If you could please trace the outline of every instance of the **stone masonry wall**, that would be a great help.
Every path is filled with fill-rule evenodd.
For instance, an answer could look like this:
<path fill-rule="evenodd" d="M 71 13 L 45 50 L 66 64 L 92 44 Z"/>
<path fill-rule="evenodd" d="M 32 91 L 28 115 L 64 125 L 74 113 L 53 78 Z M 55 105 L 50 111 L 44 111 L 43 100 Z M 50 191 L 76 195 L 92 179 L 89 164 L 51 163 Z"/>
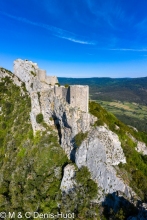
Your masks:
<path fill-rule="evenodd" d="M 55 85 L 54 88 L 55 95 L 59 97 L 60 98 L 62 98 L 62 87 L 60 86 L 59 88 L 58 85 Z"/>
<path fill-rule="evenodd" d="M 56 85 L 54 84 L 58 83 L 58 80 L 56 76 L 46 76 L 45 82 L 48 84 L 52 85 Z"/>
<path fill-rule="evenodd" d="M 70 103 L 70 99 L 69 88 L 65 88 L 64 86 L 59 86 L 59 87 L 55 85 L 54 89 L 55 95 L 63 99 L 68 103 Z"/>
<path fill-rule="evenodd" d="M 72 107 L 79 107 L 82 111 L 87 112 L 88 112 L 89 95 L 89 87 L 87 86 L 76 85 L 72 85 L 71 87 L 70 85 L 70 103 Z"/>
<path fill-rule="evenodd" d="M 44 70 L 38 69 L 38 79 L 43 82 L 47 81 L 46 80 L 46 71 Z"/>

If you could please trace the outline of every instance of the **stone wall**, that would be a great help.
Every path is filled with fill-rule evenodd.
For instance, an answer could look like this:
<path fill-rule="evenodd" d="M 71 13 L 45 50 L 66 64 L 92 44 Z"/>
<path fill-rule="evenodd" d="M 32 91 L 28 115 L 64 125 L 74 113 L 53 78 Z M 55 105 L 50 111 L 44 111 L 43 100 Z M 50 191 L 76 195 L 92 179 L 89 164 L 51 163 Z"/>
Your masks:
<path fill-rule="evenodd" d="M 72 107 L 77 107 L 84 112 L 88 112 L 89 95 L 89 87 L 87 86 L 75 85 L 69 86 L 71 87 L 66 88 L 63 86 L 59 86 L 61 87 L 55 86 L 54 89 L 55 95 L 63 99 L 70 104 L 71 104 Z"/>
<path fill-rule="evenodd" d="M 59 86 L 59 87 L 55 85 L 54 89 L 55 95 L 63 99 L 67 102 L 70 103 L 70 97 L 69 88 L 65 88 L 64 86 Z"/>
<path fill-rule="evenodd" d="M 81 110 L 85 112 L 88 112 L 89 96 L 89 87 L 87 86 L 75 85 L 71 85 L 70 88 L 70 103 L 72 107 L 79 107 L 80 109 Z"/>
<path fill-rule="evenodd" d="M 62 98 L 62 87 L 60 86 L 59 88 L 58 85 L 55 85 L 54 87 L 54 91 L 55 95 L 61 98 Z"/>
<path fill-rule="evenodd" d="M 54 86 L 57 82 L 58 84 L 58 80 L 56 76 L 48 76 L 46 75 L 46 71 L 44 70 L 38 69 L 38 79 L 42 82 L 44 82 L 48 84 Z"/>
<path fill-rule="evenodd" d="M 48 84 L 52 85 L 56 85 L 54 84 L 58 83 L 58 80 L 56 76 L 46 76 L 45 82 Z"/>
<path fill-rule="evenodd" d="M 38 79 L 43 82 L 47 81 L 46 80 L 46 71 L 44 70 L 38 69 Z"/>
<path fill-rule="evenodd" d="M 67 88 L 63 87 L 62 92 L 62 96 L 65 101 L 70 104 L 70 88 L 69 90 L 70 87 Z"/>

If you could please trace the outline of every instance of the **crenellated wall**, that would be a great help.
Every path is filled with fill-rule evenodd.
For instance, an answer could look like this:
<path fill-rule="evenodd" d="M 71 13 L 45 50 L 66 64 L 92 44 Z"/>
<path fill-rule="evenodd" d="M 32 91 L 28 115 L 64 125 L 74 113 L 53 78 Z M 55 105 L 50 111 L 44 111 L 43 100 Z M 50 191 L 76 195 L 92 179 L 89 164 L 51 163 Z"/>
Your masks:
<path fill-rule="evenodd" d="M 38 69 L 38 79 L 42 82 L 44 82 L 48 84 L 54 86 L 57 82 L 58 84 L 58 80 L 56 76 L 48 76 L 46 75 L 46 71 L 44 70 Z"/>

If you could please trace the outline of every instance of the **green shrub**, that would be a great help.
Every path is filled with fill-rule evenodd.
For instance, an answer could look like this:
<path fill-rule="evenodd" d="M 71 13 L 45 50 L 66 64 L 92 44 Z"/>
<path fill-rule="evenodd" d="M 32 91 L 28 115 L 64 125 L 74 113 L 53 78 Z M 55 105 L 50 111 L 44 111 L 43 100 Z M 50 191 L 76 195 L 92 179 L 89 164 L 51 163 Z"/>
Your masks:
<path fill-rule="evenodd" d="M 40 113 L 36 116 L 36 122 L 40 124 L 41 123 L 43 122 L 43 115 L 44 114 Z"/>
<path fill-rule="evenodd" d="M 54 84 L 59 86 L 57 87 L 60 87 L 60 83 L 56 83 Z"/>
<path fill-rule="evenodd" d="M 37 92 L 39 103 L 40 107 L 41 106 L 40 97 L 41 97 L 40 92 Z"/>
<path fill-rule="evenodd" d="M 69 84 L 66 84 L 64 85 L 66 89 L 67 88 L 69 87 Z"/>
<path fill-rule="evenodd" d="M 36 72 L 35 74 L 32 70 L 31 73 L 35 78 L 36 74 Z"/>
<path fill-rule="evenodd" d="M 83 166 L 76 172 L 76 179 L 77 183 L 80 183 L 84 185 L 87 184 L 87 180 L 90 179 L 90 175 L 91 176 L 89 171 L 88 171 L 87 167 Z"/>
<path fill-rule="evenodd" d="M 53 117 L 50 117 L 49 120 L 52 121 L 53 121 Z"/>
<path fill-rule="evenodd" d="M 100 220 L 99 215 L 99 208 L 97 204 L 92 203 L 92 201 L 91 200 L 95 198 L 98 192 L 98 188 L 96 183 L 91 179 L 91 177 L 90 173 L 87 168 L 87 167 L 82 166 L 77 172 L 76 170 L 76 174 L 75 178 L 77 183 L 73 191 L 71 191 L 68 195 L 64 194 L 62 194 L 62 199 L 60 212 L 64 212 L 67 210 L 72 213 L 73 211 L 75 214 L 75 219 L 84 219 L 88 220 L 95 219 Z"/>
<path fill-rule="evenodd" d="M 6 129 L 7 125 L 4 121 L 2 124 L 2 129 Z"/>
<path fill-rule="evenodd" d="M 7 115 L 11 113 L 13 111 L 14 107 L 12 103 L 8 102 L 5 103 L 6 113 Z"/>
<path fill-rule="evenodd" d="M 21 85 L 23 89 L 24 92 L 27 92 L 25 83 L 23 82 L 22 81 Z"/>
<path fill-rule="evenodd" d="M 88 134 L 88 132 L 82 133 L 84 132 L 81 132 L 77 134 L 74 138 L 76 146 L 80 146 L 85 139 L 87 138 Z"/>

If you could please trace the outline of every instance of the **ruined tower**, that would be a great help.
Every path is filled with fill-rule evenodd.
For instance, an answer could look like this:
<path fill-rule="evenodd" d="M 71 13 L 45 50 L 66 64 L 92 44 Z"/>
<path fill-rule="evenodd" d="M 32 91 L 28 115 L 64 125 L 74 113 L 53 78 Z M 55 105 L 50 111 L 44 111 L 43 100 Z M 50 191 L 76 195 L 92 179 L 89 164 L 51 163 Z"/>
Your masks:
<path fill-rule="evenodd" d="M 88 112 L 89 95 L 89 86 L 75 85 L 71 85 L 70 88 L 70 103 L 72 107 L 79 107 L 79 109 L 85 112 Z"/>

